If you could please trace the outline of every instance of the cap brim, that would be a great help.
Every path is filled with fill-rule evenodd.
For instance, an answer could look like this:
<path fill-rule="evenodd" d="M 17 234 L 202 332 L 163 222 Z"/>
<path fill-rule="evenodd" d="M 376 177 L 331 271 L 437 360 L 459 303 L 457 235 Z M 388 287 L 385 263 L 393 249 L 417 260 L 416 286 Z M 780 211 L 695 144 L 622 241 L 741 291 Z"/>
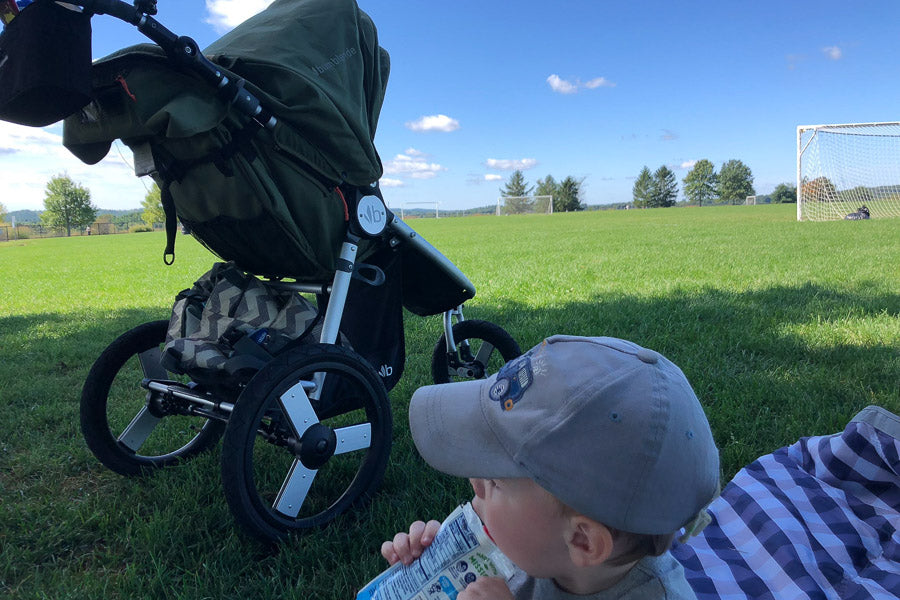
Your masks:
<path fill-rule="evenodd" d="M 409 419 L 412 436 L 419 453 L 428 464 L 439 471 L 459 477 L 490 478 L 527 477 L 528 473 L 519 466 L 499 441 L 492 428 L 484 411 L 487 392 L 496 377 L 492 376 L 488 379 L 427 386 L 420 388 L 414 393 L 410 402 Z"/>

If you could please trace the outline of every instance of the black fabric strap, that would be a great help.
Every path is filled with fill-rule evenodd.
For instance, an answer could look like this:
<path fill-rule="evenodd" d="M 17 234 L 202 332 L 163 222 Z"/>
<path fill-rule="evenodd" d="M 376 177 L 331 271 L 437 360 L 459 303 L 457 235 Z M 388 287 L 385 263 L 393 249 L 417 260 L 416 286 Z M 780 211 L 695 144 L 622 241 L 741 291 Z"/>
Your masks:
<path fill-rule="evenodd" d="M 173 265 L 175 258 L 174 248 L 177 231 L 177 219 L 174 201 L 169 189 L 169 181 L 164 181 L 161 190 L 161 202 L 165 215 L 166 242 L 166 246 L 164 250 L 164 263 L 167 265 Z"/>

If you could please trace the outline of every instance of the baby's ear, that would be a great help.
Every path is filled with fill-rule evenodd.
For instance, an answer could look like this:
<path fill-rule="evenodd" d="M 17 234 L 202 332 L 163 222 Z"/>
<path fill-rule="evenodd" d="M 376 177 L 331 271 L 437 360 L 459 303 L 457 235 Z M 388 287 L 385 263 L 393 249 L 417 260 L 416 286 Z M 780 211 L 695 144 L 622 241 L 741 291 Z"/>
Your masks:
<path fill-rule="evenodd" d="M 567 544 L 572 562 L 579 567 L 595 566 L 603 563 L 609 558 L 613 550 L 613 537 L 609 528 L 602 524 L 587 517 L 576 515 L 571 518 L 569 531 L 567 533 Z"/>

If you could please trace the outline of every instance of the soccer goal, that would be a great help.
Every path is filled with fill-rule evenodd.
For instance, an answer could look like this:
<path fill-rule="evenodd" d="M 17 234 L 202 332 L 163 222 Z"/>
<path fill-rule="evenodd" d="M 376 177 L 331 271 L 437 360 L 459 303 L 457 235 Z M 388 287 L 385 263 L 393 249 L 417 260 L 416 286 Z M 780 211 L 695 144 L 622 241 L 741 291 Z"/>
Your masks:
<path fill-rule="evenodd" d="M 546 195 L 539 195 L 537 196 L 502 196 L 498 197 L 496 215 L 523 214 L 531 214 L 535 213 L 546 214 L 552 214 L 553 210 L 553 200 L 552 196 Z"/>
<path fill-rule="evenodd" d="M 900 122 L 884 122 L 798 126 L 797 134 L 797 219 L 818 221 L 843 219 L 865 207 L 871 217 L 900 217 Z"/>
<path fill-rule="evenodd" d="M 744 205 L 756 205 L 757 201 L 757 196 L 755 195 L 748 195 L 746 198 Z"/>

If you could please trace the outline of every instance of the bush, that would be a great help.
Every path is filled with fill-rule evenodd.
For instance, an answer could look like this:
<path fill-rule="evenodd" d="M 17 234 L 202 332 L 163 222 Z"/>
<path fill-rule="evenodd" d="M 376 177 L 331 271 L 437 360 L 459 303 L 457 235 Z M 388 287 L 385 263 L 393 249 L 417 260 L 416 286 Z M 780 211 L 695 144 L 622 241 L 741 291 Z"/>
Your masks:
<path fill-rule="evenodd" d="M 129 229 L 129 233 L 152 232 L 154 231 L 152 226 L 145 225 L 141 224 L 132 225 Z"/>

